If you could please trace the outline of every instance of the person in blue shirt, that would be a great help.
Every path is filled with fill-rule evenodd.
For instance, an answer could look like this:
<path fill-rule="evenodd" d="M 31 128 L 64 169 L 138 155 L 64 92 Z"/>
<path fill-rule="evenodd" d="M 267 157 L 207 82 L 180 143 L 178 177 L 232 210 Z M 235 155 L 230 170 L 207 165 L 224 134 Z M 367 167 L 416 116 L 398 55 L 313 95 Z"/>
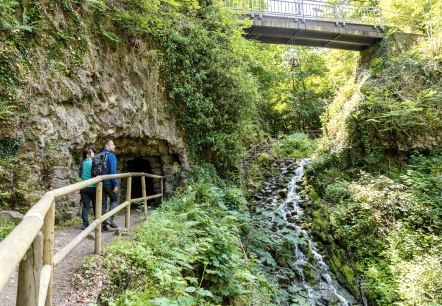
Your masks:
<path fill-rule="evenodd" d="M 110 200 L 109 211 L 117 207 L 118 205 L 118 191 L 119 183 L 117 179 L 110 180 L 104 180 L 103 183 L 102 206 L 102 213 L 105 214 L 107 209 L 107 198 L 109 197 Z M 115 153 L 115 146 L 112 140 L 105 140 L 103 143 L 103 153 L 106 153 L 107 157 L 107 164 L 108 174 L 117 174 L 117 159 Z M 103 230 L 108 230 L 108 226 L 115 228 L 118 226 L 114 223 L 114 215 L 107 220 L 103 224 Z"/>
<path fill-rule="evenodd" d="M 80 194 L 83 205 L 82 212 L 82 217 L 83 221 L 82 228 L 84 229 L 89 226 L 89 221 L 88 217 L 90 208 L 91 208 L 91 203 L 95 216 L 95 206 L 96 192 L 96 188 L 95 183 L 80 190 Z M 80 163 L 80 170 L 79 174 L 82 180 L 83 181 L 87 180 L 91 178 L 92 160 L 94 153 L 91 148 L 86 148 L 83 152 L 82 159 Z"/>

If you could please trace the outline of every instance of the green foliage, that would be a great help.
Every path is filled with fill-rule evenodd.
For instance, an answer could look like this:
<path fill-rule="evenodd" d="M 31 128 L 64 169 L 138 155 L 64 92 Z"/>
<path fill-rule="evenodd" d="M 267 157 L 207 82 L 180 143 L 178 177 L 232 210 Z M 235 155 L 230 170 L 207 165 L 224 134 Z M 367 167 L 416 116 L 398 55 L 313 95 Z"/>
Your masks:
<path fill-rule="evenodd" d="M 64 220 L 57 224 L 58 229 L 59 228 L 63 227 L 80 226 L 82 223 L 82 219 L 80 216 L 76 216 L 70 219 Z"/>
<path fill-rule="evenodd" d="M 441 149 L 441 141 L 434 141 L 442 136 L 442 100 L 441 81 L 442 71 L 437 60 L 425 58 L 415 51 L 393 53 L 388 57 L 382 56 L 376 59 L 369 65 L 370 72 L 365 72 L 358 82 L 351 82 L 340 92 L 323 117 L 324 125 L 327 135 L 331 141 L 330 146 L 331 150 L 340 154 L 347 153 L 350 161 L 356 164 L 372 163 L 374 165 L 390 156 L 407 155 L 420 152 L 424 153 Z"/>
<path fill-rule="evenodd" d="M 16 224 L 13 222 L 4 220 L 3 218 L 0 218 L 0 241 L 2 240 L 15 228 Z"/>
<path fill-rule="evenodd" d="M 195 165 L 191 167 L 184 172 L 187 179 L 193 184 L 198 183 L 196 182 L 202 181 L 207 182 L 207 183 L 219 186 L 223 185 L 225 182 L 219 177 L 215 168 L 212 164 L 198 164 L 200 165 Z"/>
<path fill-rule="evenodd" d="M 233 16 L 222 10 L 217 6 L 209 6 L 198 11 L 205 22 L 198 23 L 189 21 L 184 26 L 166 36 L 164 42 L 165 48 L 164 52 L 168 55 L 165 68 L 165 73 L 169 86 L 169 95 L 176 102 L 174 106 L 179 124 L 187 131 L 187 143 L 194 155 L 215 165 L 218 171 L 225 176 L 231 171 L 235 172 L 235 168 L 238 164 L 241 152 L 240 141 L 242 128 L 253 115 L 255 102 L 259 97 L 255 81 L 247 70 L 247 66 L 240 53 L 235 51 L 235 45 L 240 38 L 240 29 L 233 21 Z"/>
<path fill-rule="evenodd" d="M 247 220 L 248 216 L 246 212 L 241 213 L 238 209 L 245 210 L 245 201 L 240 194 L 239 190 L 231 188 L 224 189 L 202 182 L 188 187 L 165 203 L 156 211 L 152 212 L 136 234 L 133 241 L 120 241 L 107 248 L 104 258 L 97 263 L 107 270 L 108 278 L 99 299 L 103 303 L 110 305 L 217 305 L 221 304 L 244 305 L 271 305 L 273 294 L 272 288 L 255 266 L 255 262 L 244 254 L 239 236 L 241 224 Z M 89 264 L 85 273 L 97 267 Z"/>
<path fill-rule="evenodd" d="M 330 248 L 335 268 L 356 292 L 355 278 L 363 279 L 363 288 L 371 305 L 426 305 L 431 302 L 440 303 L 442 299 L 439 289 L 441 285 L 440 279 L 435 276 L 440 269 L 436 262 L 440 262 L 442 245 L 442 214 L 441 199 L 442 155 L 415 155 L 406 164 L 387 167 L 379 163 L 374 173 L 374 165 L 368 166 L 373 172 L 366 172 L 351 168 L 343 170 L 333 158 L 325 157 L 326 163 L 321 162 L 314 164 L 314 169 L 308 171 L 310 181 L 320 193 L 322 202 L 316 200 L 312 214 L 313 232 L 323 241 L 332 241 Z M 352 263 L 346 269 L 341 268 L 346 262 Z M 379 174 L 379 169 L 383 169 L 383 175 Z"/>
<path fill-rule="evenodd" d="M 310 139 L 306 134 L 302 133 L 295 133 L 284 137 L 276 142 L 273 148 L 276 154 L 279 159 L 284 158 L 295 158 L 293 159 L 300 158 L 310 156 L 316 148 L 316 144 L 314 140 Z"/>
<path fill-rule="evenodd" d="M 7 49 L 3 47 L 0 47 L 0 119 L 4 120 L 10 117 L 14 116 L 16 91 L 20 83 L 18 72 L 16 67 L 17 63 L 17 59 L 14 58 L 14 54 L 7 54 L 9 53 Z"/>
<path fill-rule="evenodd" d="M 440 58 L 442 53 L 442 1 L 438 0 L 418 0 L 413 2 L 393 0 L 380 0 L 379 5 L 384 9 L 383 14 L 387 24 L 392 28 L 398 29 L 401 31 L 423 34 L 425 35 L 415 47 L 421 52 L 431 56 L 435 55 Z"/>
<path fill-rule="evenodd" d="M 7 137 L 2 137 L 4 138 L 0 138 L 0 160 L 10 159 L 10 158 L 14 157 L 17 151 L 22 144 L 21 140 Z"/>
<path fill-rule="evenodd" d="M 320 116 L 325 106 L 330 102 L 330 98 L 347 80 L 355 63 L 353 54 L 349 52 L 313 49 L 300 47 L 294 48 L 286 46 L 265 45 L 257 46 L 252 45 L 254 54 L 251 64 L 252 70 L 259 82 L 260 90 L 265 99 L 259 105 L 259 114 L 265 128 L 269 133 L 274 134 L 279 132 L 290 133 L 307 129 L 320 129 Z M 290 59 L 296 56 L 299 65 L 290 65 Z M 336 61 L 340 61 L 341 65 L 336 65 Z"/>
<path fill-rule="evenodd" d="M 28 23 L 29 19 L 26 13 L 26 7 L 21 7 L 19 1 L 14 1 L 9 0 L 0 2 L 0 38 L 3 31 L 4 32 L 10 32 L 8 33 L 15 32 L 26 31 L 31 32 L 34 30 L 33 25 Z M 16 12 L 18 8 L 22 8 L 23 11 L 22 16 L 22 20 L 17 19 Z"/>

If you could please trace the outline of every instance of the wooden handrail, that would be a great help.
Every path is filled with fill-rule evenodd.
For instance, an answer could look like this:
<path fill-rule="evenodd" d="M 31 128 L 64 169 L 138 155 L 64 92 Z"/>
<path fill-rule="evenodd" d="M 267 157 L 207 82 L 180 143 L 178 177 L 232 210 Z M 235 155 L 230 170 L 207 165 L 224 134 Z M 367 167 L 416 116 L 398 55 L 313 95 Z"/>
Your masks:
<path fill-rule="evenodd" d="M 128 228 L 130 219 L 130 203 L 143 201 L 144 211 L 147 214 L 147 200 L 158 198 L 163 199 L 163 179 L 166 177 L 140 172 L 133 172 L 120 174 L 99 176 L 88 180 L 46 192 L 38 202 L 34 204 L 26 214 L 23 219 L 5 239 L 0 242 L 0 261 L 2 268 L 0 271 L 0 290 L 3 288 L 26 253 L 44 224 L 43 268 L 38 272 L 41 278 L 40 284 L 37 293 L 39 296 L 32 297 L 34 300 L 33 305 L 52 305 L 52 289 L 53 267 L 61 261 L 90 233 L 95 229 L 95 253 L 101 252 L 101 224 L 108 218 L 114 215 L 119 211 L 127 207 L 125 222 Z M 54 224 L 55 202 L 56 198 L 76 192 L 93 184 L 97 184 L 97 188 L 96 192 L 100 197 L 96 202 L 96 220 L 93 222 L 83 231 L 59 252 L 54 257 Z M 101 204 L 102 184 L 103 180 L 117 179 L 119 178 L 128 178 L 128 188 L 126 196 L 127 200 L 112 210 L 101 216 Z M 143 197 L 134 199 L 130 199 L 130 194 L 132 177 L 141 177 L 143 189 L 145 186 L 145 178 L 160 179 L 161 193 L 153 195 L 146 196 L 145 188 L 142 190 Z"/>

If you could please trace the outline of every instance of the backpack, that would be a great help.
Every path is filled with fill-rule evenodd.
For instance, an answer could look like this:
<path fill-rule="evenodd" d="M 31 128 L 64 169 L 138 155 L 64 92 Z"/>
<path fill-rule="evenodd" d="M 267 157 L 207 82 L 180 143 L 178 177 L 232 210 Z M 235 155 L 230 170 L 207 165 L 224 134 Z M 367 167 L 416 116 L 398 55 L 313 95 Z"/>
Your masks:
<path fill-rule="evenodd" d="M 107 163 L 107 157 L 108 153 L 106 153 L 102 152 L 94 156 L 92 160 L 91 176 L 94 177 L 101 175 L 105 175 L 109 173 L 109 171 Z"/>

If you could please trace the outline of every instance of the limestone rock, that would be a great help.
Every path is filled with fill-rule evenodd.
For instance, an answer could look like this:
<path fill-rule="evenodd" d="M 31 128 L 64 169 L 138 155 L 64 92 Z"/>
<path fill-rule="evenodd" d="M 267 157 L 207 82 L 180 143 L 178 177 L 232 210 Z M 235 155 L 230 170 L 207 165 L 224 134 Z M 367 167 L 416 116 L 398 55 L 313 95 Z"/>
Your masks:
<path fill-rule="evenodd" d="M 159 74 L 159 64 L 145 52 L 150 47 L 140 42 L 138 49 L 122 50 L 101 49 L 98 42 L 92 42 L 81 66 L 71 75 L 59 74 L 55 75 L 47 70 L 45 53 L 43 47 L 35 52 L 38 75 L 27 77 L 19 93 L 18 102 L 28 107 L 25 121 L 8 134 L 19 136 L 27 135 L 16 157 L 22 162 L 9 173 L 11 179 L 2 184 L 2 189 L 7 190 L 19 187 L 23 198 L 16 199 L 17 203 L 23 206 L 34 204 L 37 197 L 47 191 L 69 185 L 77 175 L 76 171 L 83 147 L 91 147 L 99 152 L 103 139 L 113 139 L 117 147 L 118 165 L 117 171 L 123 172 L 141 169 L 129 169 L 131 161 L 138 159 L 145 160 L 148 165 L 142 171 L 160 175 L 168 175 L 164 188 L 166 195 L 170 195 L 182 181 L 179 171 L 189 166 L 182 132 L 177 126 L 173 115 L 169 110 L 167 96 L 164 91 Z M 77 192 L 56 201 L 58 209 L 66 204 L 71 207 L 78 205 L 80 197 Z M 151 187 L 156 194 L 159 190 L 159 181 L 153 181 Z M 3 176 L 5 171 L 0 168 L 0 175 Z M 123 190 L 126 184 L 123 179 L 122 184 Z"/>
<path fill-rule="evenodd" d="M 20 213 L 16 211 L 8 210 L 6 211 L 0 211 L 0 218 L 6 220 L 6 221 L 10 221 L 17 222 L 22 220 L 24 216 Z"/>

